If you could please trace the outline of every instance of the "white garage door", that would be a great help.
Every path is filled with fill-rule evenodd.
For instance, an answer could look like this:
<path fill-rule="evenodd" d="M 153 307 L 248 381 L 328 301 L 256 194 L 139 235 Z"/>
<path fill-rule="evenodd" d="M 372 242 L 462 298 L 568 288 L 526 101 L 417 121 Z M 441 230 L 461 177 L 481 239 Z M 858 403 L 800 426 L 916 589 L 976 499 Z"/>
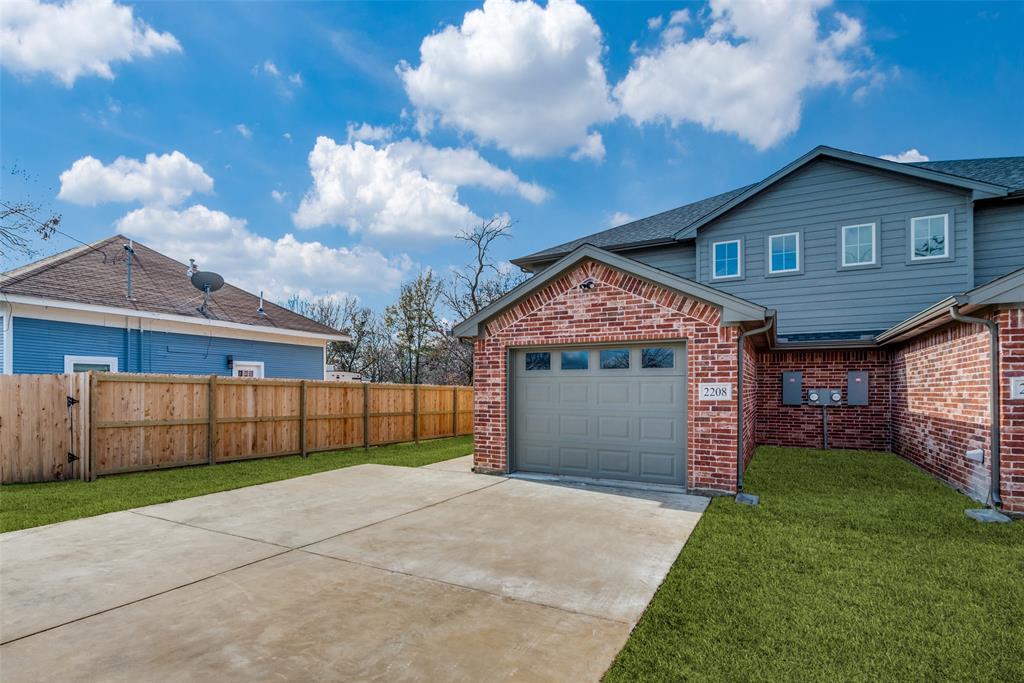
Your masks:
<path fill-rule="evenodd" d="M 686 352 L 684 344 L 650 344 L 629 346 L 543 348 L 515 351 L 513 381 L 513 468 L 518 471 L 665 484 L 686 485 Z"/>

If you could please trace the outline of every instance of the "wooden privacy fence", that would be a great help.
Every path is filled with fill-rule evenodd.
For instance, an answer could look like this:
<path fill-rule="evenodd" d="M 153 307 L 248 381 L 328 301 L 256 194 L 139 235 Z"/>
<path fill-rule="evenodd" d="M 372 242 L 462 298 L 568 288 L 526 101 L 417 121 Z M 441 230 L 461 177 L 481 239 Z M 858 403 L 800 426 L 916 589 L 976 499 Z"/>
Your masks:
<path fill-rule="evenodd" d="M 317 452 L 472 434 L 473 396 L 471 387 L 372 384 L 164 375 L 136 375 L 109 373 L 81 373 L 69 375 L 21 375 L 0 377 L 0 461 L 3 483 L 75 478 L 92 479 L 99 475 Z M 68 395 L 80 402 L 68 408 Z"/>

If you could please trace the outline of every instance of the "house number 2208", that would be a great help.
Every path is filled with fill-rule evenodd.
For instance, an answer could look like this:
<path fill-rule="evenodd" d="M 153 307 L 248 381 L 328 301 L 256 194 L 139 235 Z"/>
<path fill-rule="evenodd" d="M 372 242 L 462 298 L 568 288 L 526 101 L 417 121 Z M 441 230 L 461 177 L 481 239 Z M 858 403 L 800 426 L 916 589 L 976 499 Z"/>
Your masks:
<path fill-rule="evenodd" d="M 704 401 L 727 400 L 731 399 L 732 395 L 732 387 L 731 383 L 699 383 L 699 400 Z"/>

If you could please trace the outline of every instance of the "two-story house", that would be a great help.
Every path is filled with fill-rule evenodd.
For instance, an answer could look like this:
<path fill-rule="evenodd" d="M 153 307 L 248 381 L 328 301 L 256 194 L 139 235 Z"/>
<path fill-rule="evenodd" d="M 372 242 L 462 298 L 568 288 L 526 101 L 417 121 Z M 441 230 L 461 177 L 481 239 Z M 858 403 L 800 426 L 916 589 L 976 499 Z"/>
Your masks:
<path fill-rule="evenodd" d="M 742 490 L 744 467 L 757 444 L 892 450 L 975 497 L 1011 511 L 1024 512 L 1024 157 L 903 164 L 820 146 L 759 182 L 516 259 L 534 277 L 454 330 L 475 344 L 477 470 L 614 480 L 724 492 Z"/>

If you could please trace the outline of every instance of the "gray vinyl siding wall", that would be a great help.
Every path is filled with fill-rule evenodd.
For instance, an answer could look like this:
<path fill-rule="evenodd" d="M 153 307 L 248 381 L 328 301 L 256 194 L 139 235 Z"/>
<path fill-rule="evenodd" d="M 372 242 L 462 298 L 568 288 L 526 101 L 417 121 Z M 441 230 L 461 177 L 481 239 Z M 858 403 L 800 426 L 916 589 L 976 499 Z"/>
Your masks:
<path fill-rule="evenodd" d="M 981 285 L 1024 266 L 1024 199 L 1013 202 L 1002 204 L 976 206 L 974 217 L 975 286 Z"/>
<path fill-rule="evenodd" d="M 689 241 L 668 246 L 640 249 L 622 252 L 622 255 L 636 260 L 651 266 L 692 280 L 696 280 L 696 253 L 694 241 Z"/>
<path fill-rule="evenodd" d="M 967 192 L 830 160 L 815 161 L 700 230 L 697 239 L 697 280 L 778 311 L 779 336 L 797 333 L 884 330 L 949 295 L 963 292 L 974 287 L 970 199 Z M 953 260 L 910 264 L 908 235 L 910 218 L 949 212 Z M 879 221 L 880 267 L 851 270 L 839 270 L 838 226 Z M 766 245 L 768 235 L 800 231 L 802 273 L 767 276 Z M 709 251 L 711 242 L 742 238 L 743 278 L 731 281 L 711 281 Z"/>

